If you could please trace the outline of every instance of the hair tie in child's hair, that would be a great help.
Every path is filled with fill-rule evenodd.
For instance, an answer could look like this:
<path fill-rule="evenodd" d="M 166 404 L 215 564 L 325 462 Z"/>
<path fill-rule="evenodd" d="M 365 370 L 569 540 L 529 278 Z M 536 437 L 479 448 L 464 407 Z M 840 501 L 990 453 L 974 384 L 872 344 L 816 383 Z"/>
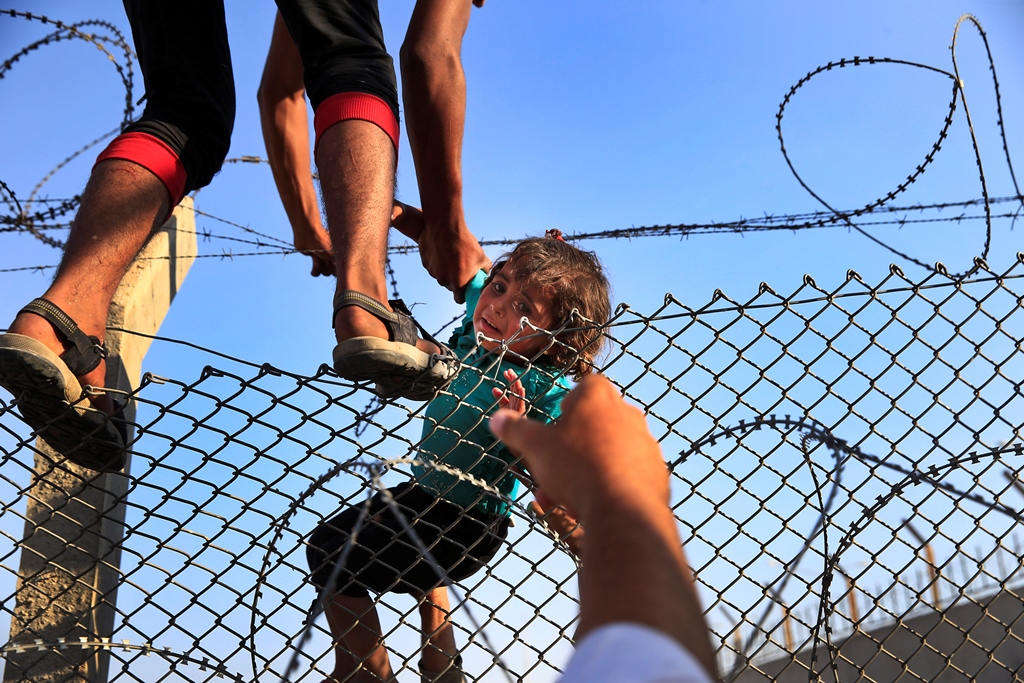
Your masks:
<path fill-rule="evenodd" d="M 561 230 L 557 229 L 548 229 L 545 233 L 545 237 L 558 240 L 564 242 L 563 234 Z"/>

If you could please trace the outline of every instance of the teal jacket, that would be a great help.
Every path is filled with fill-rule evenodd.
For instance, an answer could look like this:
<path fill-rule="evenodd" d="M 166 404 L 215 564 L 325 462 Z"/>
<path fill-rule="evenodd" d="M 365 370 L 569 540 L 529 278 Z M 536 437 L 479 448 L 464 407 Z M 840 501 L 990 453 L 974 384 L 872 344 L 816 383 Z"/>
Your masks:
<path fill-rule="evenodd" d="M 561 401 L 570 388 L 561 370 L 542 358 L 528 369 L 503 359 L 499 351 L 489 352 L 477 345 L 472 318 L 487 276 L 481 270 L 468 285 L 466 293 L 467 313 L 461 326 L 454 332 L 449 344 L 464 365 L 450 386 L 427 404 L 419 458 L 426 461 L 435 461 L 462 471 L 492 486 L 506 496 L 514 499 L 519 483 L 508 467 L 516 458 L 490 432 L 486 418 L 499 407 L 491 389 L 498 387 L 504 390 L 510 385 L 502 376 L 507 369 L 514 369 L 523 386 L 527 403 L 527 417 L 549 423 L 560 415 Z M 466 508 L 475 507 L 487 513 L 509 515 L 509 505 L 473 483 L 459 480 L 457 476 L 415 465 L 413 472 L 419 484 L 439 496 Z"/>

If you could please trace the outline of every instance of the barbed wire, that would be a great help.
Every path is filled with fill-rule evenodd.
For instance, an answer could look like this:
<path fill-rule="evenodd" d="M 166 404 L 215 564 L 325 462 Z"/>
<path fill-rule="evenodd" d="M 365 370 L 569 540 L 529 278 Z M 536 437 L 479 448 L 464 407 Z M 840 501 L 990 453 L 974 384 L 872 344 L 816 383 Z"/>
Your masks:
<path fill-rule="evenodd" d="M 240 673 L 231 673 L 224 662 L 213 663 L 207 656 L 200 659 L 186 653 L 176 652 L 172 648 L 155 646 L 150 643 L 134 644 L 127 638 L 115 642 L 106 637 L 95 639 L 82 636 L 76 639 L 70 640 L 62 637 L 49 641 L 39 638 L 30 643 L 20 643 L 0 648 L 0 654 L 6 655 L 23 653 L 33 650 L 41 652 L 49 651 L 60 652 L 73 648 L 96 650 L 138 651 L 145 656 L 156 654 L 170 661 L 196 665 L 201 672 L 211 668 L 217 678 L 229 677 L 238 683 L 243 683 L 245 679 Z"/>
<path fill-rule="evenodd" d="M 836 495 L 840 488 L 846 456 L 903 474 L 908 482 L 928 484 L 961 500 L 969 500 L 984 508 L 1004 514 L 1017 523 L 1024 521 L 1021 513 L 996 501 L 991 501 L 942 481 L 940 466 L 933 464 L 924 472 L 890 462 L 887 457 L 881 457 L 863 452 L 859 446 L 849 444 L 823 425 L 812 420 L 773 415 L 754 417 L 751 421 L 741 420 L 735 425 L 722 427 L 697 440 L 670 465 L 672 469 L 683 466 L 689 456 L 700 453 L 702 448 L 715 446 L 718 441 L 729 439 L 741 440 L 751 433 L 766 428 L 776 430 L 785 435 L 792 432 L 800 432 L 800 448 L 809 472 L 815 481 L 815 492 L 819 499 L 819 515 L 809 532 L 804 535 L 804 543 L 792 560 L 784 563 L 781 581 L 769 590 L 780 595 L 795 574 L 794 570 L 819 534 L 823 535 L 824 555 L 827 560 L 823 575 L 830 577 L 821 585 L 822 604 L 827 604 L 828 586 L 835 571 L 829 564 L 837 566 L 842 548 L 829 559 L 826 540 L 828 515 L 834 505 Z M 835 463 L 829 474 L 830 487 L 827 499 L 822 499 L 816 473 L 812 465 L 809 445 L 812 441 L 829 449 Z M 749 636 L 737 655 L 728 679 L 735 679 L 750 660 L 750 653 L 773 608 L 769 604 L 754 623 Z M 950 468 L 967 462 L 976 465 L 981 457 L 993 457 L 1002 453 L 1024 454 L 1024 444 L 1018 443 L 993 449 L 983 455 L 973 451 L 962 459 L 950 458 Z M 826 643 L 829 649 L 831 672 L 839 681 L 837 653 L 831 641 L 828 614 L 816 620 L 826 628 Z M 898 484 L 888 493 L 878 496 L 875 506 L 879 507 L 900 496 L 904 487 Z M 812 651 L 811 681 L 817 680 L 819 673 L 814 670 L 814 655 Z M 877 510 L 863 512 L 861 520 L 872 518 Z M 825 608 L 827 612 L 835 611 L 834 603 Z"/>
<path fill-rule="evenodd" d="M 858 231 L 897 255 L 927 269 L 930 276 L 923 282 L 910 282 L 898 266 L 891 267 L 890 275 L 906 283 L 896 286 L 865 287 L 864 291 L 845 291 L 823 292 L 819 295 L 779 297 L 766 283 L 751 302 L 741 303 L 730 302 L 719 290 L 707 306 L 692 310 L 668 295 L 665 300 L 665 308 L 654 315 L 644 316 L 625 306 L 618 307 L 614 320 L 605 328 L 611 336 L 639 327 L 636 337 L 620 344 L 621 353 L 608 363 L 610 372 L 635 358 L 641 367 L 636 378 L 624 377 L 617 382 L 623 393 L 636 398 L 642 381 L 651 378 L 666 382 L 668 387 L 661 396 L 655 393 L 640 401 L 652 420 L 660 420 L 667 425 L 663 440 L 676 437 L 676 423 L 692 413 L 688 408 L 680 416 L 660 416 L 655 408 L 664 395 L 674 394 L 691 399 L 695 407 L 702 396 L 689 397 L 678 385 L 683 384 L 688 372 L 698 373 L 710 367 L 709 361 L 697 362 L 703 351 L 690 352 L 680 337 L 689 330 L 697 337 L 702 330 L 712 330 L 716 341 L 730 353 L 734 348 L 740 360 L 754 346 L 721 342 L 734 322 L 716 326 L 712 317 L 728 312 L 736 313 L 734 320 L 747 321 L 757 311 L 774 311 L 777 316 L 814 303 L 830 308 L 853 298 L 876 304 L 884 297 L 903 292 L 918 300 L 927 293 L 941 291 L 964 296 L 965 286 L 987 284 L 996 292 L 1006 292 L 1008 284 L 1023 277 L 1024 273 L 1012 271 L 1024 263 L 1024 254 L 1017 254 L 1017 263 L 1008 272 L 996 274 L 989 271 L 986 261 L 990 248 L 993 217 L 1015 219 L 1021 211 L 992 215 L 991 206 L 1000 202 L 1024 203 L 1016 183 L 1005 134 L 999 97 L 999 86 L 990 50 L 988 56 L 996 91 L 1000 133 L 1016 195 L 1002 198 L 990 198 L 978 146 L 960 81 L 956 58 L 956 43 L 961 24 L 965 21 L 973 22 L 988 48 L 987 39 L 976 19 L 967 14 L 957 24 L 952 45 L 954 73 L 926 65 L 902 60 L 865 58 L 832 62 L 813 71 L 794 86 L 786 96 L 777 115 L 777 132 L 785 157 L 786 153 L 781 127 L 784 111 L 794 94 L 812 78 L 829 71 L 846 67 L 885 64 L 909 66 L 942 74 L 954 80 L 952 100 L 938 139 L 925 159 L 897 188 L 873 202 L 853 211 L 837 211 L 814 193 L 798 174 L 787 156 L 786 160 L 801 185 L 829 210 L 802 214 L 771 216 L 721 223 L 642 227 L 565 235 L 576 240 L 668 236 L 681 236 L 714 232 L 745 232 L 759 230 L 789 230 L 845 226 Z M 998 501 L 959 487 L 945 479 L 953 472 L 965 471 L 985 460 L 993 461 L 1002 455 L 1021 455 L 1021 443 L 990 449 L 979 448 L 966 454 L 950 454 L 947 463 L 929 465 L 920 470 L 921 459 L 916 459 L 910 467 L 897 463 L 903 436 L 890 441 L 892 451 L 883 457 L 864 452 L 859 443 L 852 445 L 835 436 L 836 428 L 826 426 L 810 417 L 812 409 L 819 408 L 818 397 L 805 406 L 806 414 L 802 417 L 778 417 L 773 414 L 756 418 L 751 422 L 739 421 L 738 426 L 719 428 L 731 409 L 710 415 L 714 417 L 713 427 L 702 437 L 680 451 L 681 459 L 673 465 L 673 472 L 684 467 L 688 458 L 716 444 L 716 440 L 731 438 L 739 442 L 765 426 L 787 434 L 799 435 L 799 447 L 803 455 L 802 465 L 809 474 L 815 490 L 804 497 L 807 507 L 818 513 L 810 532 L 802 537 L 800 549 L 793 560 L 786 563 L 782 579 L 777 586 L 765 593 L 776 600 L 795 575 L 795 566 L 812 547 L 823 556 L 823 564 L 817 617 L 810 631 L 811 656 L 808 674 L 810 681 L 817 678 L 818 644 L 823 641 L 827 647 L 829 667 L 835 680 L 839 679 L 840 646 L 833 642 L 830 615 L 837 611 L 837 601 L 832 601 L 830 589 L 842 555 L 856 547 L 858 535 L 872 522 L 879 519 L 885 506 L 902 499 L 907 490 L 924 483 L 936 491 L 943 491 L 958 503 L 969 500 L 984 510 L 998 512 L 1016 525 L 1022 520 L 1019 513 Z M 964 202 L 951 202 L 913 207 L 893 207 L 890 203 L 913 183 L 931 163 L 948 133 L 959 97 L 967 117 L 982 187 L 982 197 Z M 960 223 L 967 221 L 985 221 L 985 239 L 980 255 L 974 258 L 972 268 L 962 273 L 950 274 L 943 264 L 927 265 L 896 250 L 863 231 L 864 226 L 901 225 L 912 223 Z M 254 676 L 271 671 L 272 658 L 266 657 L 262 669 L 257 661 L 255 635 L 257 630 L 268 625 L 270 615 L 261 615 L 262 621 L 258 623 L 259 603 L 274 555 L 287 523 L 308 497 L 324 489 L 326 483 L 340 473 L 360 469 L 370 472 L 366 492 L 387 491 L 380 479 L 384 471 L 398 465 L 425 464 L 412 456 L 375 462 L 347 460 L 336 464 L 324 474 L 312 478 L 307 488 L 291 501 L 285 513 L 273 519 L 271 526 L 273 536 L 268 544 L 252 597 L 249 649 Z M 72 159 L 105 137 L 96 140 L 61 163 L 37 185 L 23 205 L 7 185 L 0 180 L 0 197 L 11 213 L 0 218 L 0 232 L 26 232 L 46 243 L 56 247 L 61 243 L 44 233 L 67 226 L 52 224 L 53 220 L 71 212 L 79 200 L 35 200 L 40 187 Z M 834 549 L 830 549 L 829 528 L 837 525 L 833 518 L 838 493 L 842 486 L 843 467 L 853 460 L 867 465 L 871 476 L 885 481 L 875 473 L 879 469 L 887 469 L 903 476 L 887 493 L 880 494 L 872 504 L 863 506 L 859 516 L 847 529 Z M 0 68 L 0 77 L 25 54 L 44 45 L 73 37 L 92 41 L 118 65 L 116 60 L 101 44 L 104 40 L 125 49 L 127 69 L 117 68 L 129 92 L 131 88 L 131 54 L 121 35 L 114 30 L 116 38 L 102 38 L 82 33 L 76 28 L 103 22 L 85 22 L 68 26 L 32 15 L 11 10 L 8 15 L 57 25 L 58 31 L 18 53 Z M 140 335 L 148 338 L 182 345 L 256 369 L 259 377 L 270 376 L 291 377 L 301 386 L 308 386 L 312 380 L 328 383 L 332 390 L 343 390 L 350 398 L 364 388 L 360 385 L 349 385 L 337 379 L 326 365 L 321 365 L 312 377 L 280 369 L 266 363 L 256 363 L 218 352 L 187 341 L 152 335 Z M 206 239 L 225 239 L 253 245 L 260 249 L 272 249 L 263 239 L 279 244 L 271 250 L 242 253 L 201 254 L 196 257 L 228 259 L 245 256 L 286 255 L 298 253 L 288 248 L 286 241 L 222 218 L 198 212 L 202 215 L 257 237 L 256 240 L 215 234 L 205 230 L 200 234 Z M 113 644 L 107 639 L 81 639 L 76 643 L 71 641 L 36 639 L 30 644 L 7 645 L 3 653 L 20 654 L 34 648 L 39 651 L 65 649 L 60 646 L 110 650 L 120 647 L 141 652 L 158 651 L 147 645 Z M 750 636 L 737 648 L 733 668 L 734 678 L 749 665 L 756 640 L 767 633 L 768 608 L 756 620 L 747 617 L 754 612 L 752 608 L 742 615 L 753 627 Z M 902 218 L 865 223 L 859 219 L 869 214 L 964 208 L 982 205 L 985 214 L 913 219 Z M 307 615 L 297 638 L 289 634 L 284 647 L 291 652 L 281 680 L 286 680 L 298 664 L 299 656 L 311 635 L 318 608 L 324 603 L 322 594 Z M 400 421 L 404 425 L 417 416 L 418 412 L 392 403 L 382 403 L 372 413 L 370 405 L 353 418 L 355 424 L 379 426 L 386 436 L 412 449 L 415 442 L 398 435 L 395 425 L 376 425 L 374 415 L 385 407 L 405 411 Z M 511 669 L 503 659 L 499 650 L 486 641 L 488 635 L 469 609 L 468 593 L 458 594 L 458 607 L 467 613 L 485 644 L 485 649 L 507 677 L 513 679 Z M 689 368 L 678 374 L 656 367 L 663 353 L 681 351 L 693 360 Z M 827 474 L 828 495 L 811 456 L 814 443 L 829 449 L 835 462 L 831 469 L 822 468 Z M 647 332 L 666 337 L 663 350 L 657 348 L 646 358 L 640 354 L 638 336 Z M 190 385 L 181 382 L 184 394 L 199 393 L 198 385 L 212 377 L 228 377 L 230 373 L 208 366 L 202 371 L 200 380 Z M 172 380 L 148 373 L 139 389 L 127 397 L 144 403 L 146 388 Z M 172 407 L 153 402 L 154 409 L 159 408 L 159 414 L 150 425 L 138 425 L 140 434 L 155 434 L 154 424 L 166 414 L 173 414 Z M 965 338 L 964 327 L 982 308 L 981 304 L 990 294 L 975 300 L 973 311 L 969 306 L 966 319 L 954 324 L 959 335 Z M 408 522 L 403 520 L 419 548 L 437 572 L 439 567 Z M 174 653 L 178 661 L 203 667 L 209 666 L 208 658 L 199 659 L 187 653 Z M 495 493 L 492 487 L 460 471 L 448 471 L 461 481 L 468 481 Z M 715 386 L 728 385 L 723 380 L 736 365 L 729 364 L 724 371 L 712 372 Z M 997 420 L 1016 429 L 999 411 L 1006 408 L 1001 403 L 995 411 L 996 418 L 983 425 L 987 430 Z M 1009 336 L 1003 325 L 1012 312 L 998 318 L 987 313 L 993 320 L 993 328 Z M 738 395 L 734 406 L 747 406 L 746 390 L 742 386 L 730 389 Z M 778 360 L 771 359 L 759 369 L 761 381 L 769 376 Z M 217 676 L 224 675 L 241 681 L 241 674 L 229 674 L 223 662 L 212 668 Z M 30 202 L 47 202 L 53 204 L 49 210 L 28 213 Z M 774 319 L 761 325 L 759 339 L 778 340 L 769 333 Z M 230 404 L 241 392 L 225 398 L 210 394 L 216 401 L 218 410 Z M 684 321 L 682 332 L 664 331 L 657 325 L 664 327 L 674 321 Z M 411 245 L 395 245 L 388 250 L 392 254 L 407 253 L 415 248 Z M 397 294 L 397 279 L 389 261 L 388 276 L 392 290 Z M 242 157 L 228 161 L 234 163 L 262 163 L 258 157 Z M 34 266 L 0 271 L 5 272 L 44 270 L 54 266 Z M 990 342 L 991 336 L 974 343 L 977 356 L 983 356 L 982 345 Z M 503 497 L 504 501 L 523 513 L 522 502 Z M 847 283 L 864 281 L 854 271 L 848 271 Z M 812 278 L 804 277 L 804 287 L 820 291 Z M 878 344 L 876 335 L 884 331 L 887 321 L 880 330 L 873 328 L 870 345 Z M 9 413 L 16 403 L 9 405 L 0 402 L 0 416 Z M 826 337 L 828 350 L 835 352 L 833 344 L 840 336 L 836 335 Z M 794 357 L 788 345 L 781 342 L 783 349 L 780 358 Z M 813 378 L 812 365 L 818 361 L 814 358 L 804 366 L 804 372 Z M 298 437 L 289 434 L 279 438 L 306 446 Z M 913 328 L 914 340 L 920 340 L 919 332 L 931 319 Z M 987 380 L 979 386 L 971 386 L 977 396 L 989 385 Z M 782 395 L 788 400 L 794 400 L 790 394 L 791 387 L 782 386 Z M 511 244 L 518 240 L 492 240 L 486 244 Z M 236 438 L 237 434 L 224 431 L 225 444 Z M 252 387 L 255 382 L 240 378 L 243 389 Z M 833 383 L 828 383 L 823 393 L 831 395 L 835 392 Z M 32 448 L 20 439 L 15 451 Z M 760 467 L 766 467 L 767 455 L 758 454 Z M 716 600 L 725 605 L 724 589 L 716 594 Z M 342 551 L 346 554 L 355 540 L 354 533 Z M 903 366 L 899 356 L 894 352 L 891 364 Z M 809 331 L 816 314 L 803 321 Z M 715 548 L 716 557 L 724 555 L 723 544 Z M 13 502 L 2 505 L 2 512 L 13 510 Z M 129 120 L 131 111 L 129 98 L 124 121 Z M 108 328 L 112 331 L 139 334 L 122 328 Z M 27 489 L 19 489 L 18 501 L 27 495 Z M 855 413 L 855 402 L 846 404 L 851 414 Z M 335 564 L 335 573 L 344 563 L 344 556 Z M 665 312 L 669 307 L 678 305 L 682 311 Z M 8 462 L 13 454 L 4 449 L 4 460 Z M 946 349 L 953 343 L 946 339 L 939 348 Z M 402 517 L 392 499 L 386 502 Z M 945 389 L 938 389 L 933 398 L 937 401 Z M 957 366 L 956 371 L 958 380 L 966 383 Z M 895 321 L 902 305 L 891 312 Z M 913 375 L 916 385 L 922 384 L 918 373 Z M 763 296 L 776 298 L 769 301 L 756 301 Z M 247 413 L 250 426 L 257 418 Z M 876 423 L 872 422 L 870 433 L 876 434 Z M 760 550 L 767 554 L 767 543 L 762 543 Z M 366 453 L 361 445 L 356 458 Z M 856 314 L 851 313 L 849 319 L 852 326 Z M 939 447 L 938 437 L 933 437 L 935 448 Z M 204 463 L 211 459 L 211 454 L 205 453 Z M 938 317 L 940 307 L 937 303 L 934 308 Z M 555 335 L 558 331 L 547 331 L 543 334 Z M 981 438 L 976 431 L 974 437 L 980 443 Z M 854 359 L 849 359 L 850 368 L 854 367 Z M 820 546 L 813 546 L 820 537 Z M 817 505 L 810 503 L 812 495 Z M 337 437 L 335 428 L 331 438 Z M 326 585 L 333 586 L 333 578 Z"/>
<path fill-rule="evenodd" d="M 564 239 L 574 242 L 608 239 L 628 239 L 650 237 L 686 237 L 699 234 L 736 234 L 765 231 L 792 231 L 843 227 L 829 220 L 830 214 L 825 211 L 806 214 L 786 214 L 718 223 L 647 226 L 578 233 L 564 233 Z M 194 234 L 204 242 L 219 240 L 251 245 L 265 251 L 234 252 L 229 250 L 219 253 L 197 254 L 194 258 L 229 260 L 249 257 L 307 255 L 323 250 L 296 250 L 288 241 L 197 209 L 196 214 L 230 225 L 261 238 L 255 240 L 218 234 L 205 229 L 193 231 L 178 229 L 187 234 Z M 914 219 L 905 217 L 859 223 L 859 227 L 891 225 L 901 227 L 917 224 L 941 223 L 958 224 L 995 218 L 1017 219 L 1019 211 L 985 215 L 969 215 L 963 212 L 953 216 Z M 970 207 L 983 203 L 982 198 L 957 202 L 897 207 L 881 207 L 882 212 L 906 212 Z M 44 272 L 56 268 L 56 264 L 0 268 L 0 273 L 12 273 L 32 271 Z M 418 246 L 410 243 L 388 245 L 388 255 L 406 255 L 418 252 Z M 480 240 L 481 246 L 514 246 L 521 238 Z M 28 227 L 21 226 L 0 228 L 0 232 L 41 231 L 62 226 Z M 992 198 L 989 203 L 994 204 L 1023 201 L 1023 196 Z M 170 256 L 156 256 L 147 260 L 167 260 Z M 286 246 L 273 247 L 262 239 Z M 54 246 L 64 244 L 55 240 Z M 39 239 L 50 239 L 44 235 Z"/>
<path fill-rule="evenodd" d="M 870 234 L 852 220 L 893 200 L 909 188 L 934 160 L 948 134 L 959 99 L 963 106 L 979 176 L 986 222 L 984 243 L 979 257 L 984 260 L 988 257 L 992 233 L 989 194 L 979 145 L 960 78 L 956 48 L 961 26 L 966 20 L 974 26 L 983 40 L 994 85 L 998 115 L 997 125 L 1016 194 L 1024 209 L 1024 202 L 1014 173 L 1003 122 L 1000 91 L 994 63 L 985 33 L 980 23 L 973 15 L 965 14 L 959 18 L 954 29 L 951 50 L 954 73 L 930 65 L 900 59 L 867 57 L 846 58 L 820 66 L 806 75 L 790 88 L 779 107 L 776 117 L 776 130 L 782 154 L 790 170 L 800 185 L 816 200 L 832 213 L 832 221 L 840 221 L 897 256 L 928 270 L 933 269 L 930 265 L 894 248 L 882 240 Z M 855 211 L 838 211 L 810 187 L 797 171 L 786 149 L 782 126 L 785 109 L 797 91 L 818 75 L 847 67 L 884 65 L 903 65 L 943 75 L 953 80 L 952 93 L 948 111 L 937 139 L 923 161 L 893 190 Z"/>
<path fill-rule="evenodd" d="M 784 159 L 799 184 L 817 201 L 826 207 L 827 211 L 720 222 L 647 226 L 572 233 L 565 236 L 577 241 L 599 239 L 633 239 L 646 237 L 685 236 L 715 233 L 741 233 L 768 230 L 796 230 L 829 227 L 840 223 L 866 237 L 899 257 L 926 269 L 933 266 L 893 247 L 869 232 L 865 228 L 920 223 L 961 223 L 965 221 L 985 220 L 985 237 L 980 257 L 986 259 L 990 248 L 993 218 L 1008 218 L 1015 221 L 1024 207 L 1024 199 L 1018 186 L 1006 136 L 1002 112 L 1000 87 L 987 37 L 979 21 L 971 15 L 963 15 L 955 26 L 951 47 L 953 72 L 923 63 L 886 57 L 846 58 L 827 63 L 811 71 L 790 88 L 776 113 L 776 132 Z M 817 76 L 851 67 L 883 65 L 907 66 L 946 76 L 953 81 L 950 104 L 938 137 L 923 161 L 893 190 L 858 209 L 840 210 L 834 208 L 814 191 L 797 171 L 788 154 L 782 130 L 782 123 L 787 106 L 799 90 Z M 998 128 L 1007 165 L 1016 194 L 1011 197 L 990 199 L 978 143 L 959 76 L 957 49 L 960 28 L 964 22 L 970 22 L 982 37 L 995 90 Z M 982 192 L 982 198 L 961 202 L 889 208 L 888 203 L 907 190 L 934 160 L 952 124 L 958 100 L 962 103 L 970 134 Z M 122 34 L 109 22 L 91 20 L 69 25 L 27 12 L 1 10 L 0 15 L 42 22 L 57 27 L 55 32 L 31 44 L 3 63 L 0 78 L 25 54 L 63 39 L 76 38 L 92 43 L 105 53 L 118 71 L 126 91 L 126 105 L 122 127 L 131 121 L 132 112 L 132 52 Z M 76 206 L 80 198 L 76 197 L 59 207 L 29 215 L 19 208 L 13 215 L 0 216 L 0 232 L 26 232 L 54 248 L 63 248 L 63 242 L 47 236 L 42 231 L 69 228 L 69 223 L 38 225 L 40 221 L 68 213 Z M 279 251 L 206 254 L 199 257 L 232 260 L 237 257 L 296 254 L 287 241 L 211 214 L 196 212 L 261 238 L 252 241 L 204 232 L 204 238 L 232 240 L 264 247 L 263 238 L 283 246 Z M 912 211 L 974 205 L 983 206 L 985 216 L 965 216 L 942 218 L 885 220 L 856 223 L 852 220 L 877 211 Z M 37 184 L 26 203 L 26 211 L 43 185 L 70 161 L 119 130 L 115 129 L 91 142 L 60 163 Z M 991 204 L 1011 200 L 1022 205 L 1013 212 L 992 216 Z M 267 160 L 257 155 L 242 155 L 228 159 L 224 163 L 268 164 Z M 0 273 L 50 270 L 55 266 L 42 265 L 0 269 Z M 94 25 L 110 30 L 114 37 L 83 33 L 80 28 Z M 391 245 L 388 253 L 403 254 L 418 250 L 414 244 Z M 483 241 L 484 246 L 512 245 L 519 240 L 509 238 Z M 105 47 L 106 42 L 123 52 L 124 66 Z M 5 185 L 4 194 L 14 195 Z"/>
<path fill-rule="evenodd" d="M 68 40 L 80 40 L 93 45 L 104 55 L 116 71 L 124 89 L 124 106 L 121 124 L 116 128 L 98 137 L 71 154 L 59 163 L 38 182 L 30 193 L 25 203 L 25 211 L 20 210 L 13 216 L 0 216 L 0 224 L 22 225 L 31 234 L 44 243 L 55 248 L 63 248 L 63 242 L 46 237 L 31 227 L 36 220 L 50 219 L 68 213 L 78 206 L 80 198 L 76 197 L 57 208 L 34 214 L 26 214 L 45 184 L 70 162 L 100 142 L 119 132 L 133 120 L 135 104 L 133 94 L 134 62 L 135 54 L 122 32 L 109 21 L 94 19 L 69 24 L 40 15 L 13 9 L 0 9 L 0 18 L 18 18 L 55 27 L 55 31 L 27 45 L 0 64 L 0 80 L 23 58 L 40 48 Z M 89 33 L 82 29 L 96 27 L 111 34 Z"/>

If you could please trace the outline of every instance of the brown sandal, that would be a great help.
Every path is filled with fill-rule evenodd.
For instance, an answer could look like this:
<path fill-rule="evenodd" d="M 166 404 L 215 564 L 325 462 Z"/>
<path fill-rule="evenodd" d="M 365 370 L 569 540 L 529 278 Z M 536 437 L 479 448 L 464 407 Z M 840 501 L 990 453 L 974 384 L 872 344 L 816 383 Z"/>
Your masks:
<path fill-rule="evenodd" d="M 127 461 L 125 447 L 127 428 L 121 409 L 112 418 L 91 406 L 77 377 L 94 369 L 106 354 L 97 337 L 85 335 L 71 318 L 53 303 L 43 299 L 35 299 L 21 310 L 45 318 L 72 346 L 59 356 L 33 337 L 12 333 L 0 334 L 0 384 L 14 395 L 23 418 L 53 449 L 78 465 L 100 471 L 120 471 Z"/>
<path fill-rule="evenodd" d="M 393 310 L 389 310 L 378 301 L 362 293 L 347 290 L 339 293 L 334 300 L 334 316 L 345 306 L 357 306 L 371 313 L 383 322 L 389 333 L 388 340 L 370 336 L 353 337 L 338 343 L 333 352 L 334 368 L 339 377 L 353 381 L 376 381 L 375 393 L 384 398 L 404 398 L 412 400 L 429 400 L 446 387 L 458 372 L 459 363 L 451 351 L 432 337 L 415 321 L 402 301 L 397 299 L 389 302 Z M 428 354 L 416 347 L 417 329 L 428 340 L 441 348 L 440 354 Z"/>

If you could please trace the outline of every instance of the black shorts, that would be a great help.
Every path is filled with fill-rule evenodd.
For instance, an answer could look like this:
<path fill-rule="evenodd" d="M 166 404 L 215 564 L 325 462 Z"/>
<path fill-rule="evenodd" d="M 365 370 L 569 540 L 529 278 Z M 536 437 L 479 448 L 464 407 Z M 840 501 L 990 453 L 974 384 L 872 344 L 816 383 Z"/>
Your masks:
<path fill-rule="evenodd" d="M 338 593 L 351 597 L 367 597 L 371 591 L 378 594 L 389 592 L 423 594 L 439 585 L 466 579 L 484 566 L 499 550 L 507 534 L 510 518 L 463 507 L 436 496 L 415 484 L 407 482 L 389 490 L 400 510 L 446 575 L 442 580 L 379 492 L 371 499 L 368 517 L 362 528 L 358 529 L 344 568 L 339 572 L 335 587 Z M 362 513 L 363 504 L 350 507 L 334 518 L 319 525 L 310 537 L 307 551 L 312 583 L 322 590 L 332 573 L 334 566 Z"/>
<path fill-rule="evenodd" d="M 121 132 L 147 133 L 166 143 L 180 159 L 186 172 L 185 194 L 208 184 L 221 166 L 229 148 L 235 113 L 235 89 L 222 0 L 124 0 L 146 89 L 146 106 L 141 118 Z M 386 51 L 376 0 L 279 0 L 279 9 L 303 59 L 306 91 L 315 110 L 325 98 L 345 91 L 371 94 L 386 102 L 397 120 L 399 115 L 396 77 L 392 59 Z"/>

